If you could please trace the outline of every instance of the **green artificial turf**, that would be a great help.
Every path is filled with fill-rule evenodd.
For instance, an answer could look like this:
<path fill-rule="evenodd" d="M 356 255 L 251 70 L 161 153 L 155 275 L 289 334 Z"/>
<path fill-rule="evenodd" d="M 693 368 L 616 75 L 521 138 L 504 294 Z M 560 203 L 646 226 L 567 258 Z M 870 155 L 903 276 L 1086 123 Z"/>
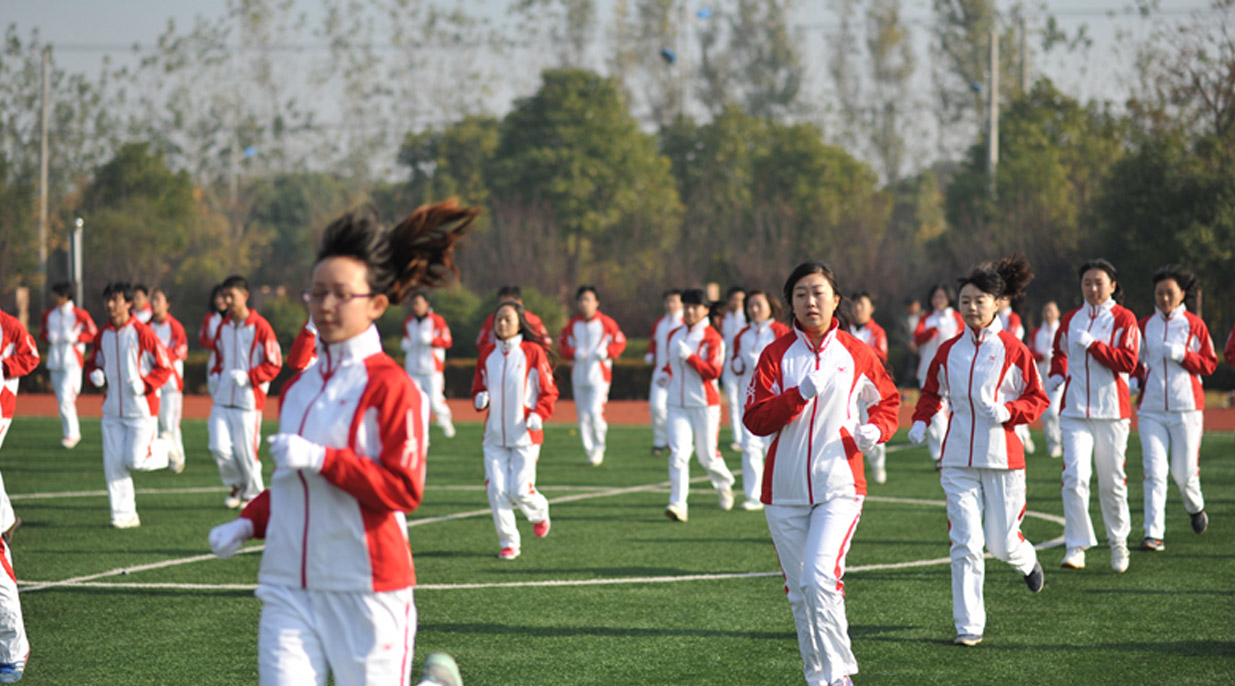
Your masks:
<path fill-rule="evenodd" d="M 537 483 L 554 504 L 552 534 L 539 541 L 520 515 L 524 554 L 512 562 L 501 561 L 483 487 L 479 424 L 472 423 L 448 441 L 434 428 L 424 505 L 409 519 L 419 585 L 415 593 L 419 619 L 415 671 L 431 651 L 454 654 L 468 685 L 543 685 L 802 684 L 795 631 L 762 512 L 720 511 L 705 479 L 693 483 L 689 523 L 676 525 L 665 518 L 667 459 L 650 455 L 648 428 L 611 427 L 606 462 L 597 469 L 586 465 L 578 439 L 568 427 L 548 426 Z M 1126 575 L 1110 572 L 1105 546 L 1091 550 L 1084 572 L 1060 570 L 1061 548 L 1041 551 L 1047 587 L 1035 597 L 1006 564 L 988 559 L 985 590 L 988 615 L 985 642 L 973 649 L 953 647 L 949 566 L 945 563 L 898 568 L 889 565 L 948 557 L 947 525 L 938 480 L 922 447 L 889 453 L 887 485 L 874 485 L 850 553 L 845 587 L 860 684 L 1210 684 L 1235 682 L 1235 441 L 1230 433 L 1208 433 L 1202 451 L 1202 479 L 1212 526 L 1202 537 L 1194 535 L 1171 484 L 1165 552 L 1134 552 Z M 206 533 L 235 514 L 222 506 L 224 492 L 207 451 L 205 422 L 185 421 L 188 467 L 183 474 L 136 474 L 140 529 L 111 530 L 102 474 L 99 423 L 85 420 L 83 442 L 74 451 L 60 448 L 58 420 L 18 418 L 0 452 L 0 471 L 23 524 L 12 545 L 32 653 L 23 684 L 256 684 L 256 635 L 260 604 L 249 590 L 217 587 L 255 584 L 259 554 L 242 554 L 226 562 L 211 558 L 125 574 L 105 574 L 111 570 L 190 559 L 208 553 Z M 1060 517 L 1060 461 L 1031 456 L 1028 475 L 1029 510 Z M 1130 440 L 1128 467 L 1133 544 L 1140 539 L 1142 499 L 1139 442 Z M 1061 536 L 1059 523 L 1029 516 L 1023 531 L 1035 544 Z M 202 584 L 209 588 L 150 589 L 123 584 Z M 621 583 L 510 586 L 516 584 L 589 580 Z M 83 492 L 97 494 L 35 499 L 29 494 Z M 1102 523 L 1095 493 L 1091 507 L 1099 533 Z M 92 578 L 39 589 L 37 583 Z M 734 575 L 730 578 L 679 579 L 691 575 Z M 740 475 L 740 459 L 729 453 L 729 466 Z M 887 501 L 882 498 L 918 499 L 929 503 Z M 471 516 L 424 522 L 462 512 Z M 501 585 L 458 589 L 461 584 Z"/>

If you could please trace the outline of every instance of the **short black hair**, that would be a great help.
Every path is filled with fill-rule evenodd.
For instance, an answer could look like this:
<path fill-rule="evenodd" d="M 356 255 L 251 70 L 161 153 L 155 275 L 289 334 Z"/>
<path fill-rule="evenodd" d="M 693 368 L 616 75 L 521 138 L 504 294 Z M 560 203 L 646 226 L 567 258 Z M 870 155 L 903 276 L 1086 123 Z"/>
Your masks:
<path fill-rule="evenodd" d="M 851 296 L 851 300 L 856 303 L 859 300 L 864 298 L 871 301 L 873 304 L 873 299 L 867 291 L 860 291 L 855 293 Z"/>
<path fill-rule="evenodd" d="M 708 304 L 705 293 L 702 289 L 694 288 L 687 289 L 681 293 L 681 300 L 683 305 L 701 305 Z"/>
<path fill-rule="evenodd" d="M 671 296 L 679 296 L 679 297 L 683 294 L 682 290 L 674 288 L 676 289 L 670 289 L 663 291 L 662 296 L 662 300 Z"/>
<path fill-rule="evenodd" d="M 521 287 L 517 285 L 503 285 L 497 292 L 498 301 L 503 302 L 509 300 L 521 300 L 522 298 Z"/>
<path fill-rule="evenodd" d="M 599 302 L 599 296 L 596 287 L 592 285 L 582 285 L 576 290 L 575 299 L 578 300 L 584 293 L 591 292 Z"/>
<path fill-rule="evenodd" d="M 743 287 L 739 286 L 733 286 L 728 289 L 726 295 L 726 300 L 733 296 L 734 294 L 739 293 L 746 295 L 746 291 Z"/>
<path fill-rule="evenodd" d="M 144 295 L 149 296 L 150 292 L 148 288 L 145 284 L 141 283 L 137 283 L 132 286 L 132 289 L 135 295 L 138 291 Z"/>
<path fill-rule="evenodd" d="M 248 292 L 249 290 L 249 286 L 247 280 L 243 277 L 239 275 L 233 275 L 225 279 L 220 286 L 220 290 L 227 290 L 235 288 Z"/>
<path fill-rule="evenodd" d="M 66 297 L 73 300 L 73 291 L 71 283 L 67 282 L 59 282 L 52 285 L 51 290 L 53 294 L 59 297 Z"/>
<path fill-rule="evenodd" d="M 108 300 L 114 295 L 121 294 L 125 302 L 133 303 L 134 287 L 128 282 L 110 282 L 105 287 L 103 291 L 103 299 Z"/>
<path fill-rule="evenodd" d="M 417 290 L 411 294 L 408 298 L 409 301 L 416 298 L 421 298 L 428 302 L 429 300 L 428 296 L 428 292 L 424 290 Z"/>

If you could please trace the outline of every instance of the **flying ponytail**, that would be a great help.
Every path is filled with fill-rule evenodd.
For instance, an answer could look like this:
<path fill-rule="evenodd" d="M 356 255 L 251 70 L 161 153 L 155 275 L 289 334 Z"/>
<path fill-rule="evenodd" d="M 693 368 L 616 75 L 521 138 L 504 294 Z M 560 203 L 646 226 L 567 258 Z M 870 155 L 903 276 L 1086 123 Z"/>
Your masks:
<path fill-rule="evenodd" d="M 974 267 L 968 275 L 958 279 L 959 287 L 963 288 L 966 284 L 972 284 L 981 291 L 997 298 L 1004 297 L 1015 299 L 1023 295 L 1028 284 L 1034 277 L 1031 266 L 1025 257 L 1019 253 L 1016 253 L 997 262 L 984 262 Z"/>

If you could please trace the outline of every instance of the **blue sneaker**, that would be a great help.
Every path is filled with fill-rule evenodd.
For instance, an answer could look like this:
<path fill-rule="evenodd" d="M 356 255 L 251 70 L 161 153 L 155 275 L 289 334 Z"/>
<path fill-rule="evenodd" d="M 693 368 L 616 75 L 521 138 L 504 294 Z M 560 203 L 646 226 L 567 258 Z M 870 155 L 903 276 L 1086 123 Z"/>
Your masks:
<path fill-rule="evenodd" d="M 22 678 L 24 670 L 25 660 L 20 660 L 13 663 L 0 663 L 0 684 L 8 684 L 17 682 Z"/>

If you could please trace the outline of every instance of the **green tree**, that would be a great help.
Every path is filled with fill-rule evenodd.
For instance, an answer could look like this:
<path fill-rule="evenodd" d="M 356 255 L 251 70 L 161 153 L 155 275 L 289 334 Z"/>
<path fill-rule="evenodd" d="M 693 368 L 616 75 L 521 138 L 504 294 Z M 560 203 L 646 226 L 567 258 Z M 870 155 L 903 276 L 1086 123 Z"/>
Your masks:
<path fill-rule="evenodd" d="M 645 275 L 659 272 L 661 255 L 675 242 L 682 209 L 669 172 L 669 161 L 658 153 L 655 138 L 642 132 L 627 110 L 614 81 L 583 70 L 551 70 L 544 73 L 542 86 L 535 95 L 518 101 L 502 123 L 491 173 L 486 175 L 496 201 L 524 210 L 543 209 L 544 216 L 558 228 L 558 246 L 564 261 L 558 291 L 564 298 L 582 279 L 607 282 L 613 294 L 633 292 Z M 495 218 L 494 230 L 505 230 Z"/>
<path fill-rule="evenodd" d="M 499 141 L 499 121 L 493 117 L 481 116 L 468 116 L 440 130 L 431 130 L 407 134 L 399 152 L 399 162 L 409 169 L 409 195 L 420 203 L 437 201 L 449 197 L 458 197 L 467 204 L 480 205 L 488 201 L 490 193 L 485 177 L 485 170 L 491 163 Z"/>
<path fill-rule="evenodd" d="M 312 266 L 321 229 L 353 204 L 348 184 L 333 175 L 311 172 L 299 174 L 283 174 L 257 180 L 246 193 L 252 197 L 248 233 L 269 237 L 269 241 L 253 258 L 263 283 L 284 285 L 297 290 L 305 284 Z"/>

